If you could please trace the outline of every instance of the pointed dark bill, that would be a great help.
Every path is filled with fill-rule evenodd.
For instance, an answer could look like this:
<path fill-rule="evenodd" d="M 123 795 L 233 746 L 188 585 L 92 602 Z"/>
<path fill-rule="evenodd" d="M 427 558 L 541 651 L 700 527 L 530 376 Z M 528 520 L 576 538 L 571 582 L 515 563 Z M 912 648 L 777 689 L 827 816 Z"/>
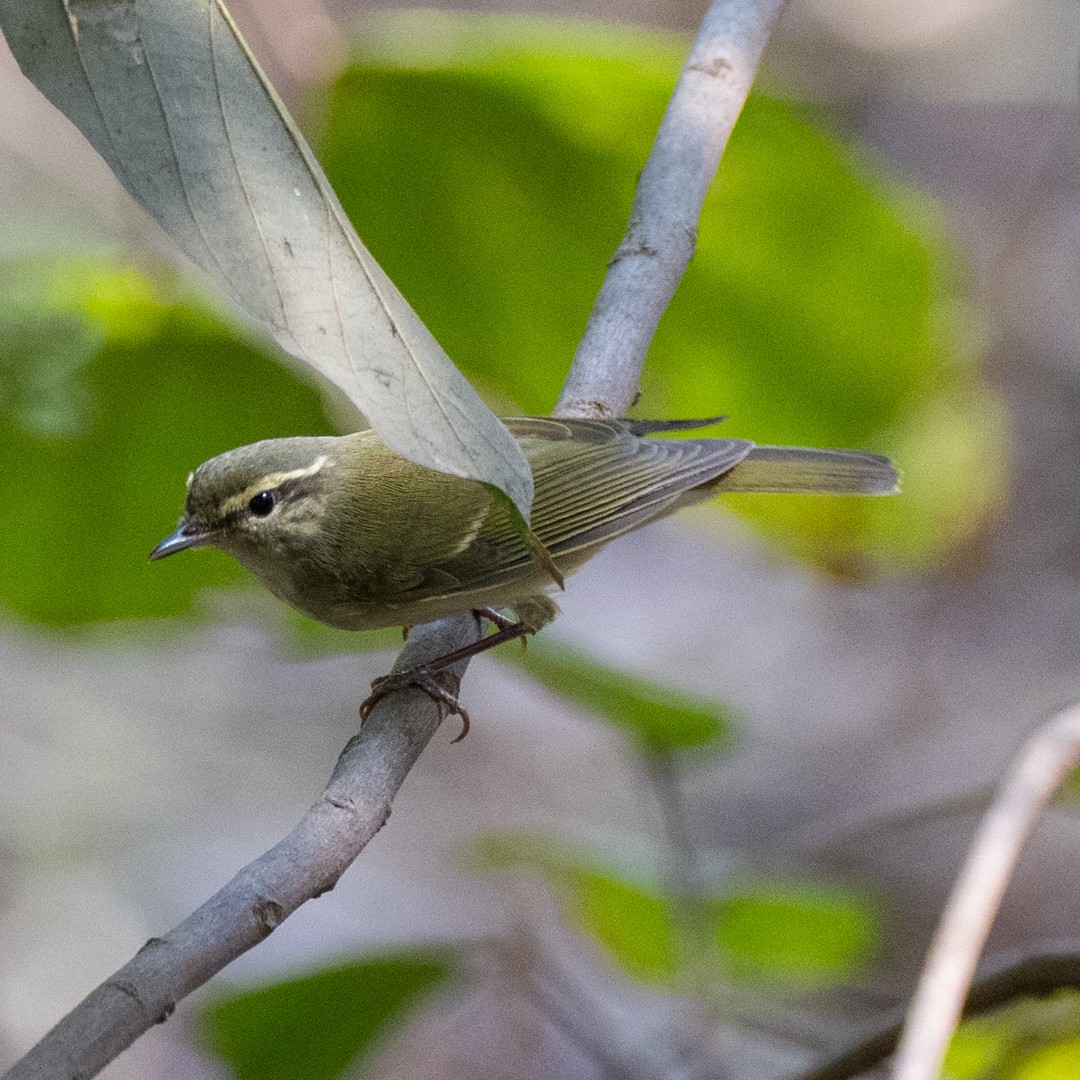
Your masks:
<path fill-rule="evenodd" d="M 186 522 L 181 522 L 176 531 L 155 546 L 148 556 L 153 561 L 193 547 L 204 546 L 211 542 L 212 533 L 200 530 Z"/>

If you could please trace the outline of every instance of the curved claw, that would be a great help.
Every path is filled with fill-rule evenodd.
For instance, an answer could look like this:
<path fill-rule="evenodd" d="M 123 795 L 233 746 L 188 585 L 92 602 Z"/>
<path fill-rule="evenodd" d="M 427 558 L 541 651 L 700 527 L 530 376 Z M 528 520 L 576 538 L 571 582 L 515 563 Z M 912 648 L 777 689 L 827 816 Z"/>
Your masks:
<path fill-rule="evenodd" d="M 451 742 L 459 742 L 468 734 L 471 725 L 468 714 L 460 704 L 456 692 L 459 682 L 457 676 L 448 671 L 433 671 L 424 665 L 376 678 L 371 685 L 372 692 L 360 705 L 359 713 L 362 726 L 378 702 L 391 693 L 413 686 L 422 690 L 440 706 L 440 721 L 449 715 L 458 715 L 462 721 L 462 730 Z M 438 680 L 443 677 L 452 683 L 453 689 L 447 688 Z"/>

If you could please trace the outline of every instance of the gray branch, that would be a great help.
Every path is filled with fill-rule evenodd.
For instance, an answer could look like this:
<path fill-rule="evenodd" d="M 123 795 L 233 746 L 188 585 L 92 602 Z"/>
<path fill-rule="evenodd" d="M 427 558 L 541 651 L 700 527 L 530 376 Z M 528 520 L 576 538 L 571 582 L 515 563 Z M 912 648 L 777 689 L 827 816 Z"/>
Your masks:
<path fill-rule="evenodd" d="M 422 690 L 410 688 L 385 697 L 345 748 L 322 795 L 284 839 L 240 871 L 231 881 L 164 937 L 149 940 L 128 964 L 102 983 L 5 1074 L 5 1080 L 82 1080 L 93 1076 L 153 1025 L 168 1018 L 177 1002 L 268 935 L 299 906 L 329 890 L 390 817 L 392 800 L 440 722 L 440 707 Z M 469 614 L 414 628 L 394 670 L 422 663 L 477 639 L 478 621 Z M 459 679 L 465 665 L 454 669 Z"/>
<path fill-rule="evenodd" d="M 644 360 L 653 336 L 695 250 L 698 224 L 703 202 L 744 102 L 783 0 L 716 0 L 707 12 L 671 98 L 636 191 L 625 236 L 610 261 L 609 270 L 591 314 L 558 403 L 557 416 L 623 416 L 633 403 Z"/>
<path fill-rule="evenodd" d="M 169 1017 L 176 1003 L 266 936 L 303 903 L 330 889 L 388 819 L 393 798 L 440 722 L 439 707 L 421 690 L 402 690 L 383 699 L 343 753 L 322 796 L 290 834 L 251 864 L 165 937 L 150 940 L 128 964 L 90 994 L 5 1075 L 5 1080 L 88 1080 L 153 1025 Z M 782 0 L 719 0 L 710 7 L 684 68 L 638 186 L 626 238 L 615 255 L 557 407 L 556 415 L 622 415 L 632 402 L 647 346 L 694 250 L 697 220 L 704 196 L 745 97 Z M 415 629 L 394 670 L 407 668 L 472 642 L 480 632 L 472 616 L 460 616 Z"/>

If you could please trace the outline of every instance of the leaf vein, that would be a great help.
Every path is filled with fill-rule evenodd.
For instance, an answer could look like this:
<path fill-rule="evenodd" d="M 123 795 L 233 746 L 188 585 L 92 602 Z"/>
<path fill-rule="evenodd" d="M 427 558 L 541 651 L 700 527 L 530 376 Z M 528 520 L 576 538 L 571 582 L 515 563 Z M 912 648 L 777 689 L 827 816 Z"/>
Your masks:
<path fill-rule="evenodd" d="M 259 216 L 256 212 L 235 151 L 225 101 L 221 91 L 216 36 L 216 26 L 215 11 L 220 15 L 221 0 L 216 0 L 208 6 L 208 31 L 210 64 L 214 82 L 214 92 L 226 136 L 225 140 L 239 188 L 243 196 L 245 206 L 250 216 L 260 243 L 277 297 L 282 326 L 292 331 L 288 324 L 285 301 L 268 244 Z M 186 185 L 181 174 L 181 181 L 187 198 Z M 201 234 L 203 228 L 197 223 Z M 228 277 L 222 268 L 222 275 Z M 216 252 L 213 257 L 217 263 Z"/>

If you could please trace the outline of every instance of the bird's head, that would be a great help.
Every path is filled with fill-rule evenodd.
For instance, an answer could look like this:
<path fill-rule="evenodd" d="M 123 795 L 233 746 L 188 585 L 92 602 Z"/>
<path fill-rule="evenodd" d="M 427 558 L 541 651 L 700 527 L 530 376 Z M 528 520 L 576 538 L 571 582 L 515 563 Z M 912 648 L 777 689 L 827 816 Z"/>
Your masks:
<path fill-rule="evenodd" d="M 341 440 L 327 436 L 268 440 L 231 450 L 203 463 L 189 476 L 185 512 L 174 532 L 154 548 L 149 557 L 156 560 L 192 547 L 215 546 L 240 557 L 261 553 L 270 557 L 276 550 L 291 548 L 318 529 L 339 457 Z"/>

